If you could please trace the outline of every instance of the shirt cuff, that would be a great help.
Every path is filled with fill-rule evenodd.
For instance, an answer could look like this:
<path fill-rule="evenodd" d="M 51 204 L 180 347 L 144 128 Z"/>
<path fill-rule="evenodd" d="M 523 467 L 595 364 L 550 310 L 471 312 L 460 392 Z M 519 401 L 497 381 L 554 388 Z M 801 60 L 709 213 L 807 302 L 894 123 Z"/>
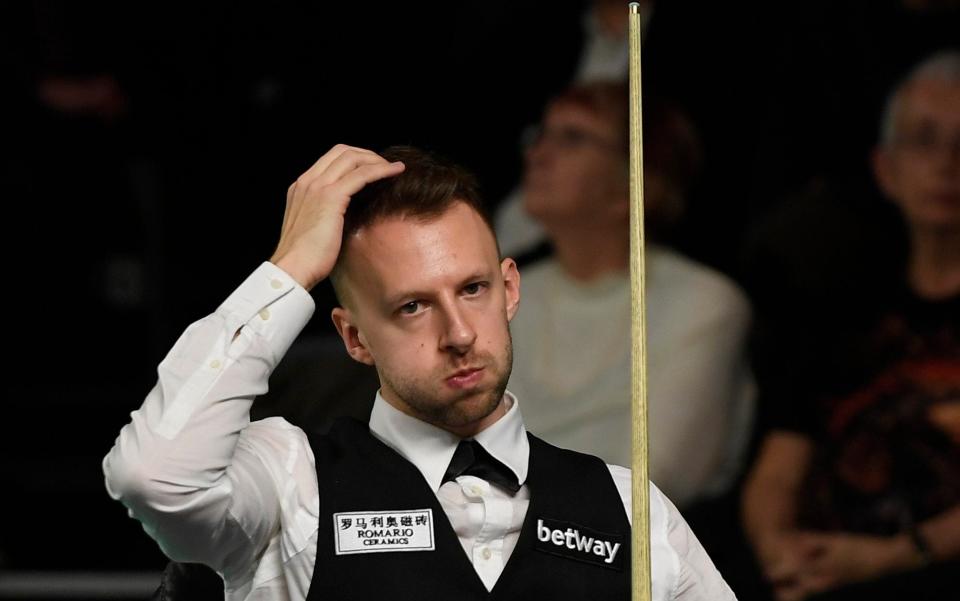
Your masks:
<path fill-rule="evenodd" d="M 309 321 L 315 310 L 315 304 L 310 294 L 282 269 L 265 260 L 221 305 L 215 312 L 223 318 L 231 341 L 234 334 L 244 326 L 249 327 L 267 342 L 277 361 L 283 357 L 293 342 Z"/>

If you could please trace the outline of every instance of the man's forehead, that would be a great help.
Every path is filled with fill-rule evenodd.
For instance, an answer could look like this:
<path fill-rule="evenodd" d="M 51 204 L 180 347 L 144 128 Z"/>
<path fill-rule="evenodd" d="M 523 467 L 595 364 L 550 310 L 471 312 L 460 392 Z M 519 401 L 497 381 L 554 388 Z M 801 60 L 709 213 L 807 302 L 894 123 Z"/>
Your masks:
<path fill-rule="evenodd" d="M 467 272 L 490 268 L 491 263 L 499 264 L 494 237 L 484 219 L 470 206 L 460 201 L 439 215 L 425 218 L 418 216 L 394 216 L 382 218 L 370 225 L 361 228 L 345 240 L 350 279 L 367 287 L 374 287 L 379 292 L 416 282 L 433 281 L 459 277 Z"/>
<path fill-rule="evenodd" d="M 435 215 L 410 215 L 406 214 L 382 217 L 370 224 L 360 228 L 348 238 L 348 243 L 364 252 L 391 247 L 402 249 L 413 250 L 424 242 L 428 243 L 454 240 L 463 240 L 465 246 L 485 247 L 487 242 L 495 245 L 492 232 L 483 217 L 469 205 L 461 201 L 456 201 L 444 211 Z"/>

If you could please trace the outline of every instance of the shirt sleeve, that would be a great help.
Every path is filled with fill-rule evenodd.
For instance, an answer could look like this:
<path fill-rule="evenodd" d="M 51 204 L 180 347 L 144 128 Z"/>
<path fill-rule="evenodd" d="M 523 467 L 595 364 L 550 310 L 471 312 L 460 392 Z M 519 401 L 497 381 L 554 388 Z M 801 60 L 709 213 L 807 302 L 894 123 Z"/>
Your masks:
<path fill-rule="evenodd" d="M 651 481 L 649 489 L 651 578 L 652 600 L 659 601 L 736 601 L 735 596 L 676 507 Z M 631 470 L 618 466 L 608 466 L 628 516 L 632 524 Z"/>
<path fill-rule="evenodd" d="M 279 527 L 282 505 L 299 475 L 291 473 L 292 455 L 301 454 L 306 443 L 303 432 L 278 418 L 250 424 L 249 411 L 255 397 L 266 392 L 270 374 L 313 314 L 314 304 L 309 294 L 281 269 L 265 261 L 212 314 L 190 325 L 158 366 L 158 381 L 122 431 L 102 463 L 109 495 L 122 502 L 167 555 L 177 561 L 205 563 L 229 579 L 237 580 L 235 572 L 249 571 Z"/>

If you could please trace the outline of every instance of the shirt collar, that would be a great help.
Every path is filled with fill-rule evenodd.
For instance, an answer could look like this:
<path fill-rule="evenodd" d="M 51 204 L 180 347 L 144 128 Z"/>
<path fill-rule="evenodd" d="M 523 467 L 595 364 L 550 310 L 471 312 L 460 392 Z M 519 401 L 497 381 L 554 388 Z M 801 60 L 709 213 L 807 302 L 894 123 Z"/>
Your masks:
<path fill-rule="evenodd" d="M 369 422 L 371 433 L 412 463 L 423 475 L 431 489 L 436 493 L 442 484 L 443 477 L 456 448 L 461 439 L 452 433 L 405 414 L 388 403 L 378 391 Z M 484 449 L 514 472 L 521 486 L 526 481 L 529 456 L 529 444 L 517 400 L 511 392 L 505 392 L 504 399 L 508 406 L 506 414 L 493 424 L 473 437 Z"/>

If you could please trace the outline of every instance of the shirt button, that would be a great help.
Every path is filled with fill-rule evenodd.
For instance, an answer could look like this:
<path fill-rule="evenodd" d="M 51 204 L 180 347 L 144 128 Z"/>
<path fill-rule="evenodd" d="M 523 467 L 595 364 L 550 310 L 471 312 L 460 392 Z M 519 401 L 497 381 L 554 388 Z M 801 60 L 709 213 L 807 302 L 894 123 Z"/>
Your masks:
<path fill-rule="evenodd" d="M 210 362 L 209 366 L 213 369 L 219 369 L 221 365 L 221 362 L 217 359 L 215 359 Z"/>
<path fill-rule="evenodd" d="M 280 289 L 283 285 L 283 282 L 280 280 L 275 278 L 271 280 L 271 284 L 272 288 L 276 289 Z"/>
<path fill-rule="evenodd" d="M 486 547 L 481 551 L 481 555 L 484 560 L 488 560 L 491 558 L 492 554 L 491 550 L 487 547 Z"/>
<path fill-rule="evenodd" d="M 265 308 L 258 312 L 260 313 L 259 314 L 260 318 L 265 321 L 269 319 L 270 318 L 270 314 L 269 309 Z"/>

